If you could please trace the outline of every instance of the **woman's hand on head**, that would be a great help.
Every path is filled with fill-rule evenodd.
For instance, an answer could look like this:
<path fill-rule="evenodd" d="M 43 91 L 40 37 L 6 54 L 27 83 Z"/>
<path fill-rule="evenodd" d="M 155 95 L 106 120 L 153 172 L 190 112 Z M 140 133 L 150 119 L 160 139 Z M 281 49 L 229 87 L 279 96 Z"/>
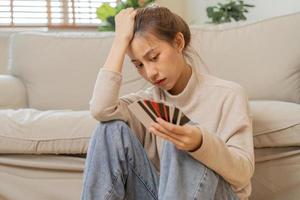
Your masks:
<path fill-rule="evenodd" d="M 132 8 L 127 8 L 122 10 L 115 16 L 115 28 L 116 38 L 117 38 L 122 41 L 124 41 L 129 44 L 133 36 L 134 22 L 135 16 L 137 11 Z"/>
<path fill-rule="evenodd" d="M 178 149 L 192 152 L 195 151 L 201 147 L 202 143 L 202 134 L 201 130 L 197 127 L 192 125 L 187 124 L 183 126 L 173 124 L 166 121 L 160 118 L 157 118 L 157 123 L 153 123 L 149 129 L 152 133 L 160 137 L 170 141 L 175 145 Z"/>

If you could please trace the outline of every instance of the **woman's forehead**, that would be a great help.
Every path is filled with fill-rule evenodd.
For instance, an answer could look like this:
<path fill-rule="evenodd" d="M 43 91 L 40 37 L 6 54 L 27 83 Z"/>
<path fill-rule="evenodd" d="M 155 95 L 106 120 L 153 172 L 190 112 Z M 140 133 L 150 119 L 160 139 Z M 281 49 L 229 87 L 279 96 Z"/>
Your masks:
<path fill-rule="evenodd" d="M 155 48 L 159 43 L 153 38 L 146 37 L 140 36 L 135 36 L 132 40 L 129 46 L 129 52 L 131 56 L 138 57 L 142 56 L 148 51 L 151 49 Z"/>
<path fill-rule="evenodd" d="M 132 40 L 130 44 L 131 47 L 134 48 L 139 48 L 152 47 L 157 44 L 159 43 L 159 39 L 153 35 L 151 34 L 144 35 L 138 34 L 139 35 L 135 35 Z"/>
<path fill-rule="evenodd" d="M 155 35 L 151 34 L 143 35 L 139 34 L 134 36 L 129 46 L 129 52 L 131 56 L 138 57 L 143 57 L 148 51 L 162 48 L 166 45 L 166 41 L 165 41 L 158 39 Z"/>

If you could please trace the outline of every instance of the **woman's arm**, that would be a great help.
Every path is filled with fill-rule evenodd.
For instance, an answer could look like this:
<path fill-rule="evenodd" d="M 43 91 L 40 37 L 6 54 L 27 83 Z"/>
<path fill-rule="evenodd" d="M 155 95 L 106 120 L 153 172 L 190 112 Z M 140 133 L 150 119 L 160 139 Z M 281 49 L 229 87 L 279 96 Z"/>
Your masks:
<path fill-rule="evenodd" d="M 254 155 L 253 138 L 252 117 L 250 114 L 248 98 L 243 88 L 242 87 L 229 95 L 224 104 L 222 111 L 222 115 L 220 119 L 218 129 L 216 133 L 209 132 L 206 128 L 201 126 L 201 123 L 198 127 L 202 130 L 203 142 L 200 148 L 191 154 L 195 158 L 219 174 L 227 181 L 233 185 L 236 190 L 240 190 L 250 183 L 250 180 L 254 172 Z"/>
<path fill-rule="evenodd" d="M 105 63 L 103 67 L 110 70 L 121 73 L 126 51 L 131 40 L 133 36 L 134 16 L 135 18 L 136 12 L 133 8 L 132 8 L 129 8 L 122 10 L 115 18 L 116 27 L 115 36 L 110 52 Z"/>
<path fill-rule="evenodd" d="M 124 61 L 126 50 L 128 46 L 127 41 L 121 39 L 116 36 L 114 39 L 108 56 L 103 67 L 104 68 L 115 72 L 122 73 L 122 66 Z"/>
<path fill-rule="evenodd" d="M 126 51 L 131 40 L 133 36 L 133 31 L 134 19 L 136 12 L 133 8 L 129 8 L 121 11 L 115 18 L 116 24 L 116 28 L 115 37 L 108 56 L 104 65 L 99 71 L 95 85 L 92 97 L 90 101 L 90 109 L 92 116 L 96 119 L 100 121 L 110 119 L 121 119 L 126 120 L 126 102 L 121 101 L 119 98 L 119 93 L 122 81 L 122 67 L 124 60 Z M 137 98 L 132 97 L 127 102 L 131 102 Z"/>
<path fill-rule="evenodd" d="M 200 124 L 188 125 L 181 126 L 170 123 L 163 120 L 157 120 L 159 123 L 153 123 L 150 128 L 149 131 L 156 135 L 172 142 L 178 149 L 187 151 L 195 158 L 219 174 L 230 183 L 238 190 L 248 186 L 249 183 L 254 171 L 254 163 L 252 119 L 250 112 L 248 98 L 243 88 L 239 86 L 235 89 L 229 92 L 226 99 L 223 103 L 221 114 L 218 122 L 218 126 L 215 132 L 208 131 L 205 127 Z"/>

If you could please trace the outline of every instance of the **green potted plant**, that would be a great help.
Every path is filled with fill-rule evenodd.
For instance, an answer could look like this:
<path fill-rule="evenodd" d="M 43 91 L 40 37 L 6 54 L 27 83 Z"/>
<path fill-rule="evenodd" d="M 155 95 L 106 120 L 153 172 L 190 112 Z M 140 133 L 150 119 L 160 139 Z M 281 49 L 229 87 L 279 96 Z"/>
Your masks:
<path fill-rule="evenodd" d="M 246 4 L 245 4 L 243 0 L 229 0 L 229 2 L 225 3 L 219 3 L 215 6 L 211 6 L 206 9 L 208 18 L 211 18 L 211 21 L 209 23 L 217 24 L 231 22 L 232 19 L 236 21 L 245 20 L 247 19 L 245 15 L 244 14 L 248 12 L 247 8 L 254 7 L 254 5 Z"/>
<path fill-rule="evenodd" d="M 102 22 L 98 29 L 100 31 L 115 31 L 115 16 L 123 9 L 130 7 L 137 8 L 144 7 L 151 3 L 155 1 L 156 0 L 118 0 L 116 6 L 114 7 L 112 6 L 108 3 L 104 3 L 99 7 L 98 7 L 96 12 L 97 16 Z"/>

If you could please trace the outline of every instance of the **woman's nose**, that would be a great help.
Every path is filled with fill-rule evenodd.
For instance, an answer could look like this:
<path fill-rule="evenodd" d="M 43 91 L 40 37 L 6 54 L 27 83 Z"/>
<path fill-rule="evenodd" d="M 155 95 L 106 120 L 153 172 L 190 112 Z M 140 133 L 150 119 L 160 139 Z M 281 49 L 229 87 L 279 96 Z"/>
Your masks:
<path fill-rule="evenodd" d="M 154 67 L 148 67 L 147 71 L 147 75 L 148 79 L 149 79 L 153 82 L 157 80 L 158 76 L 158 70 Z"/>

